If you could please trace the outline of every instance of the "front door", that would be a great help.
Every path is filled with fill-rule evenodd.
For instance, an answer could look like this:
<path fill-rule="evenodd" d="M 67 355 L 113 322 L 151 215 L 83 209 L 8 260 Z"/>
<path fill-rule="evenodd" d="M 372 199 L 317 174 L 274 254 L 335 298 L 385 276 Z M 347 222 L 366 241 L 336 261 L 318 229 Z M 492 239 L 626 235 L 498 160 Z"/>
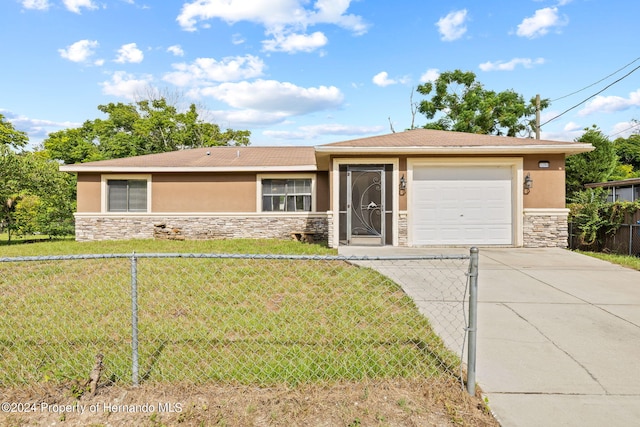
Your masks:
<path fill-rule="evenodd" d="M 347 243 L 351 245 L 384 245 L 385 241 L 385 168 L 378 166 L 347 166 Z"/>

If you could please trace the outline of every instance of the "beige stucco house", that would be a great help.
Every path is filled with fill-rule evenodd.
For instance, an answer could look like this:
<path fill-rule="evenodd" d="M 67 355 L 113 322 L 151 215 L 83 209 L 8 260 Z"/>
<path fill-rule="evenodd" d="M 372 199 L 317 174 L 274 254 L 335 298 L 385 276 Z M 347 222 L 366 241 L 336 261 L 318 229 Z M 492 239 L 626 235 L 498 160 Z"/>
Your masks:
<path fill-rule="evenodd" d="M 312 147 L 213 147 L 62 166 L 61 171 L 78 173 L 76 240 L 87 240 L 172 237 L 192 239 L 221 238 L 291 238 L 292 233 L 306 232 L 327 241 L 329 246 L 348 245 L 441 246 L 496 245 L 518 247 L 567 246 L 567 211 L 565 207 L 565 156 L 593 150 L 590 144 L 561 142 L 417 129 L 408 131 Z"/>

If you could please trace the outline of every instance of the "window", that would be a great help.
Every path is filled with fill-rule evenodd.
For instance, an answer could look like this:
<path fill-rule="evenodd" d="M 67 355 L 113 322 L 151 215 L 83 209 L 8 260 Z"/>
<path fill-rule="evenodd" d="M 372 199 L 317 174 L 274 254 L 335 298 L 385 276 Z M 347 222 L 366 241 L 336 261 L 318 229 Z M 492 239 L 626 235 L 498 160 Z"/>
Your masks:
<path fill-rule="evenodd" d="M 262 211 L 280 211 L 284 212 L 311 211 L 312 201 L 312 188 L 311 179 L 262 179 Z"/>
<path fill-rule="evenodd" d="M 107 212 L 147 212 L 147 180 L 133 179 L 128 180 L 124 179 L 115 179 L 111 180 L 107 180 Z"/>

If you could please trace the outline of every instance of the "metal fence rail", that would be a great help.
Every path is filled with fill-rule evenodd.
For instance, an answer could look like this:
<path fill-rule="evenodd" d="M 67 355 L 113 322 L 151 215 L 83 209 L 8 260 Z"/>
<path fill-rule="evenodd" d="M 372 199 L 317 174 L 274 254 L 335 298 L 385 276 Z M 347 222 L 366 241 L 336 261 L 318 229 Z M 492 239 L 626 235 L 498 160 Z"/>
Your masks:
<path fill-rule="evenodd" d="M 460 256 L 363 257 L 160 253 L 156 254 L 114 254 L 0 258 L 0 387 L 56 381 L 78 381 L 87 377 L 99 353 L 103 362 L 102 382 L 136 384 L 143 382 L 236 383 L 261 385 L 384 378 L 454 375 L 467 382 L 467 391 L 475 393 L 475 290 L 477 286 L 477 250 Z M 463 375 L 465 355 L 467 375 Z"/>

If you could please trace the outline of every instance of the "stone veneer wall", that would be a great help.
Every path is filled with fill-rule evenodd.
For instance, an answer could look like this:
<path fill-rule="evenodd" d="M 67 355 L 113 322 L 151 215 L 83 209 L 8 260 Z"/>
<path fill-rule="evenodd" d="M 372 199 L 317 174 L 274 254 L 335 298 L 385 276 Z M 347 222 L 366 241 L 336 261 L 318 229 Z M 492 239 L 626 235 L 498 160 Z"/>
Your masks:
<path fill-rule="evenodd" d="M 402 211 L 404 212 L 399 212 L 398 219 L 398 225 L 397 229 L 398 237 L 398 246 L 403 247 L 408 246 L 408 226 L 407 211 Z"/>
<path fill-rule="evenodd" d="M 568 224 L 567 220 L 568 214 L 568 209 L 547 210 L 525 209 L 524 213 L 523 228 L 523 246 L 531 248 L 542 247 L 555 247 L 566 248 L 568 245 Z"/>
<path fill-rule="evenodd" d="M 328 240 L 328 226 L 326 216 L 302 216 L 244 215 L 239 214 L 231 216 L 126 216 L 76 216 L 76 241 L 143 239 L 159 238 L 180 240 L 189 239 L 267 238 L 292 239 L 291 233 L 303 231 L 316 234 L 316 240 Z"/>

